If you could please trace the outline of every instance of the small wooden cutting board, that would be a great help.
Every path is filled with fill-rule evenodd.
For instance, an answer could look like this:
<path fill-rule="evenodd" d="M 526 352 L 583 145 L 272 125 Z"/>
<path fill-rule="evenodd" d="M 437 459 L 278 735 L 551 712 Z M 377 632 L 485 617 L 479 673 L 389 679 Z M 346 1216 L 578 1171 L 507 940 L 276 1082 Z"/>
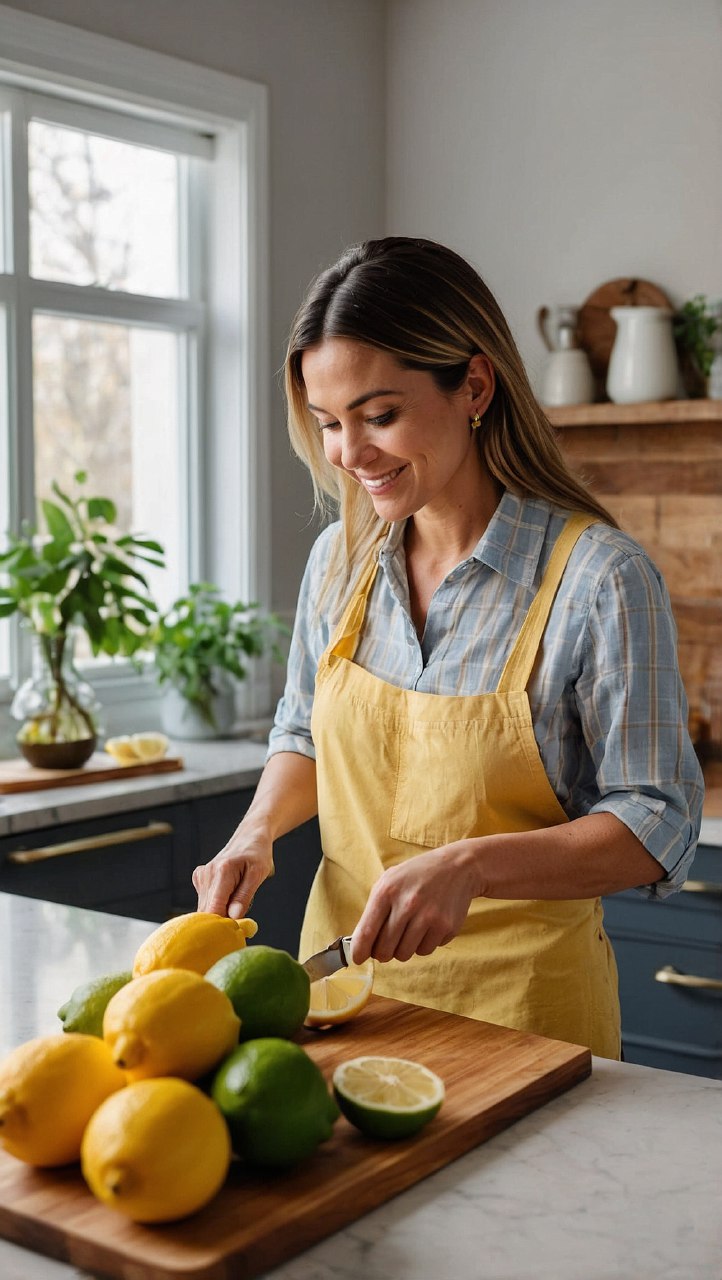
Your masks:
<path fill-rule="evenodd" d="M 158 773 L 166 773 L 181 770 L 185 765 L 181 758 L 167 756 L 157 761 L 124 766 L 113 763 L 109 754 L 95 753 L 82 768 L 58 770 L 44 769 L 32 766 L 23 758 L 0 762 L 0 794 L 12 794 L 65 786 L 74 786 L 96 783 L 121 778 L 129 778 Z"/>
<path fill-rule="evenodd" d="M 131 1223 L 93 1198 L 76 1165 L 57 1171 L 33 1170 L 0 1151 L 0 1236 L 113 1280 L 245 1280 L 273 1267 L 343 1227 L 476 1146 L 591 1074 L 591 1055 L 588 1049 L 380 997 L 374 997 L 357 1018 L 328 1032 L 304 1032 L 301 1042 L 329 1080 L 339 1062 L 367 1053 L 404 1057 L 423 1063 L 442 1077 L 446 1086 L 445 1102 L 436 1118 L 414 1139 L 385 1143 L 364 1138 L 343 1118 L 337 1121 L 332 1138 L 307 1161 L 292 1172 L 260 1175 L 234 1162 L 224 1188 L 203 1211 L 177 1224 L 149 1227 Z"/>

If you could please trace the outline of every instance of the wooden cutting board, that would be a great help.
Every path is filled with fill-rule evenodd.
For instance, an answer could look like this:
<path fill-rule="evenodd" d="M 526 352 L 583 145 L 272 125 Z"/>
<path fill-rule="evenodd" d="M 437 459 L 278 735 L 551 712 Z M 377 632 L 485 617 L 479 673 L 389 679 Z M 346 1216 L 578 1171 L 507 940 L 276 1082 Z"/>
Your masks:
<path fill-rule="evenodd" d="M 307 1163 L 288 1173 L 263 1176 L 251 1173 L 235 1161 L 224 1188 L 203 1211 L 175 1225 L 146 1227 L 129 1222 L 91 1197 L 76 1165 L 60 1171 L 36 1171 L 0 1152 L 0 1234 L 13 1241 L 99 1275 L 128 1280 L 245 1280 L 278 1264 L 338 1230 L 487 1139 L 591 1074 L 591 1055 L 588 1049 L 374 996 L 358 1018 L 329 1032 L 303 1032 L 302 1043 L 329 1079 L 338 1062 L 366 1053 L 397 1055 L 422 1062 L 445 1079 L 446 1099 L 437 1117 L 414 1139 L 389 1144 L 365 1139 L 341 1117 L 332 1136 Z"/>
<path fill-rule="evenodd" d="M 82 768 L 58 770 L 44 769 L 32 766 L 23 758 L 0 762 L 0 794 L 13 794 L 66 786 L 75 786 L 96 783 L 121 778 L 129 778 L 159 773 L 166 773 L 180 770 L 185 766 L 182 758 L 166 757 L 157 761 L 126 766 L 116 764 L 108 754 L 95 753 Z"/>

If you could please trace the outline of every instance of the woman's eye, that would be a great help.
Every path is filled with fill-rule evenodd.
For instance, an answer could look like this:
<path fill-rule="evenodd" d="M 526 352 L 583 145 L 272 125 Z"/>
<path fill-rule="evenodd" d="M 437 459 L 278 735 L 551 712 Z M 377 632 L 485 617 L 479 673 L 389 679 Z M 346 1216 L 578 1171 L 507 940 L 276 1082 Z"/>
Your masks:
<path fill-rule="evenodd" d="M 395 410 L 389 410 L 383 414 L 368 420 L 371 426 L 384 426 L 389 424 L 393 419 L 395 415 Z"/>
<path fill-rule="evenodd" d="M 336 421 L 325 423 L 319 421 L 317 424 L 320 431 L 330 430 L 338 427 L 340 424 Z"/>

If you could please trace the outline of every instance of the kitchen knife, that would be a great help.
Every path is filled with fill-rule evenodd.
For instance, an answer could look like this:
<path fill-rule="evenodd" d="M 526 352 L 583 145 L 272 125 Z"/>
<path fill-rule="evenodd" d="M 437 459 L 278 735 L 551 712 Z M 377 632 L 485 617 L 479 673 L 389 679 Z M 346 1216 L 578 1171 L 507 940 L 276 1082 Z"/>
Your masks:
<path fill-rule="evenodd" d="M 311 956 L 302 963 L 312 982 L 329 976 L 352 963 L 351 956 L 351 936 L 338 938 L 323 950 Z"/>

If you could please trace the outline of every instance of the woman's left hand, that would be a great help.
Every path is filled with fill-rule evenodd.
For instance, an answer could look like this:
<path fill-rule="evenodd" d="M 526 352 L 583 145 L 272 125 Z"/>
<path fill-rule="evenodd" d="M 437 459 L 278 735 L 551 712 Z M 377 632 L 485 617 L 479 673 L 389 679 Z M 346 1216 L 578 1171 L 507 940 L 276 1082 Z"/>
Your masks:
<path fill-rule="evenodd" d="M 386 870 L 374 885 L 363 913 L 353 933 L 352 958 L 355 963 L 361 963 L 370 956 L 382 962 L 394 959 L 405 961 L 415 954 L 430 955 L 437 947 L 447 944 L 458 932 L 466 918 L 472 898 L 478 893 L 471 841 L 458 841 L 415 856 Z"/>

